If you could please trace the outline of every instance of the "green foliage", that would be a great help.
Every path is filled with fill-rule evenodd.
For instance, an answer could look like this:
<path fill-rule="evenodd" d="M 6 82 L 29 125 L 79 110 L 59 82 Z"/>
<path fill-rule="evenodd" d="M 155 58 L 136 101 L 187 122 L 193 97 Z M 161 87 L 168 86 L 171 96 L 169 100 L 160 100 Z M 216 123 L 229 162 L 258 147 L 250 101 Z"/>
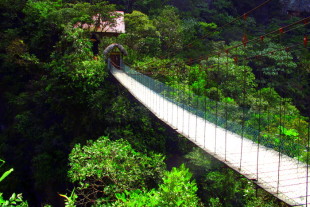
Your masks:
<path fill-rule="evenodd" d="M 244 177 L 240 177 L 240 175 L 222 164 L 207 154 L 202 150 L 198 148 L 192 148 L 194 149 L 185 156 L 189 161 L 188 167 L 195 172 L 196 179 L 199 187 L 198 194 L 202 199 L 207 206 L 217 207 L 224 206 L 270 206 L 274 206 L 276 202 L 274 198 L 271 198 L 272 196 L 263 191 L 256 192 L 255 185 Z"/>
<path fill-rule="evenodd" d="M 179 169 L 175 168 L 173 168 L 171 172 L 166 172 L 164 177 L 163 180 L 163 184 L 159 185 L 159 189 L 161 192 L 161 199 L 164 200 L 160 202 L 160 205 L 167 206 L 197 206 L 199 205 L 199 201 L 195 193 L 196 193 L 197 189 L 198 189 L 195 182 L 191 181 L 190 182 L 192 175 L 189 171 L 189 169 L 185 168 L 185 164 L 181 165 Z"/>
<path fill-rule="evenodd" d="M 145 62 L 139 62 L 134 66 L 144 72 L 151 73 L 153 77 L 167 84 L 184 92 L 180 94 L 170 94 L 177 100 L 181 102 L 188 99 L 194 95 L 192 92 L 196 94 L 195 98 L 190 98 L 191 102 L 186 101 L 186 104 L 194 107 L 198 106 L 199 109 L 206 112 L 205 117 L 210 121 L 219 124 L 238 134 L 244 133 L 247 138 L 257 141 L 264 145 L 278 150 L 292 157 L 301 157 L 305 148 L 302 143 L 306 144 L 306 127 L 302 126 L 302 120 L 297 125 L 295 119 L 304 120 L 290 99 L 283 99 L 273 87 L 257 88 L 265 85 L 261 81 L 257 81 L 254 69 L 246 65 L 249 61 L 241 61 L 237 63 L 230 57 L 236 55 L 236 53 L 212 57 L 195 65 L 186 65 L 181 61 L 175 66 L 176 59 L 164 59 L 160 60 L 152 58 L 144 59 Z M 279 132 L 281 125 L 290 127 L 288 132 L 294 131 L 303 136 L 289 136 L 283 134 L 287 131 Z M 238 50 L 237 55 L 244 56 L 247 50 Z M 242 125 L 245 129 L 242 133 Z M 258 137 L 259 132 L 263 133 Z M 210 64 L 210 68 L 205 66 Z M 217 121 L 214 116 L 218 117 Z M 225 124 L 227 119 L 227 125 Z"/>
<path fill-rule="evenodd" d="M 291 52 L 283 50 L 283 45 L 274 42 L 268 39 L 266 39 L 263 44 L 262 42 L 260 46 L 261 47 L 256 47 L 252 49 L 254 55 L 260 55 L 260 58 L 253 61 L 254 67 L 260 68 L 264 75 L 271 77 L 275 77 L 279 78 L 279 74 L 291 74 L 297 66 L 293 59 Z"/>
<path fill-rule="evenodd" d="M 0 178 L 0 182 L 2 182 L 7 176 L 11 174 L 14 170 L 12 167 L 10 170 L 8 170 L 2 174 Z M 5 161 L 0 159 L 0 162 L 2 162 L 0 166 L 1 168 L 5 163 Z"/>
<path fill-rule="evenodd" d="M 113 139 L 124 137 L 139 151 L 147 153 L 150 149 L 164 153 L 169 143 L 167 139 L 167 130 L 159 123 L 150 117 L 146 110 L 124 97 L 124 91 L 108 80 L 104 60 L 94 61 L 91 49 L 90 32 L 81 29 L 79 23 L 92 23 L 98 26 L 98 19 L 92 20 L 93 14 L 99 14 L 103 21 L 109 21 L 113 23 L 115 7 L 106 1 L 46 0 L 1 0 L 0 5 L 0 35 L 1 39 L 0 48 L 0 87 L 2 92 L 0 96 L 0 153 L 8 158 L 15 171 L 1 184 L 1 191 L 11 195 L 17 187 L 24 189 L 32 195 L 26 200 L 33 202 L 42 198 L 46 202 L 46 196 L 64 186 L 68 154 L 75 143 L 85 143 L 85 137 L 92 139 L 107 133 Z M 194 93 L 202 96 L 192 101 L 209 100 L 206 110 L 211 118 L 217 113 L 219 120 L 227 118 L 238 126 L 244 123 L 246 129 L 256 129 L 260 123 L 260 136 L 245 132 L 247 137 L 274 148 L 300 160 L 306 162 L 309 155 L 306 148 L 308 135 L 308 120 L 300 114 L 299 110 L 308 116 L 309 84 L 309 52 L 306 48 L 286 52 L 280 49 L 302 41 L 307 28 L 301 27 L 286 33 L 280 38 L 265 39 L 263 43 L 257 43 L 229 51 L 228 58 L 224 56 L 210 58 L 199 63 L 187 59 L 201 57 L 240 43 L 230 41 L 240 40 L 244 31 L 251 39 L 262 34 L 264 29 L 271 31 L 294 22 L 299 18 L 286 19 L 281 16 L 270 19 L 281 10 L 276 3 L 270 2 L 265 12 L 255 12 L 245 21 L 238 21 L 226 28 L 216 28 L 231 21 L 233 17 L 246 12 L 258 4 L 254 1 L 234 0 L 204 1 L 206 0 L 168 1 L 178 8 L 166 7 L 167 1 L 151 0 L 109 0 L 120 8 L 127 8 L 127 12 L 137 9 L 130 14 L 125 15 L 126 33 L 114 38 L 105 37 L 101 42 L 102 46 L 116 42 L 123 44 L 129 52 L 126 62 L 135 64 L 141 71 L 153 73 L 156 78 L 177 89 L 183 89 L 185 93 L 178 96 L 179 101 L 185 100 Z M 198 184 L 202 190 L 206 183 L 221 188 L 199 193 L 212 206 L 228 205 L 224 198 L 218 195 L 213 196 L 212 192 L 223 192 L 221 184 L 230 184 L 231 178 L 222 178 L 222 175 L 210 174 L 208 179 L 199 179 Z M 244 195 L 243 184 L 238 185 L 227 189 L 238 193 L 225 192 L 244 206 L 268 206 Z M 192 165 L 204 165 L 194 172 L 206 175 L 205 169 L 211 170 L 207 160 L 203 160 L 204 155 Z M 146 200 L 150 198 L 147 193 L 156 194 L 149 191 L 150 186 L 136 191 L 137 197 Z M 241 61 L 234 65 L 232 58 L 237 55 Z M 261 54 L 259 59 L 242 59 Z M 10 170 L 3 174 L 1 180 L 9 174 Z M 104 204 L 110 198 L 102 198 Z M 261 22 L 272 22 L 263 26 Z M 189 159 L 199 155 L 193 153 Z M 232 113 L 226 117 L 226 110 Z M 20 198 L 13 196 L 12 201 Z M 175 56 L 179 58 L 165 58 Z M 168 137 L 175 137 L 169 133 Z M 128 190 L 129 194 L 135 190 Z M 245 83 L 244 88 L 240 83 Z"/>
<path fill-rule="evenodd" d="M 121 193 L 127 190 L 152 187 L 159 181 L 164 167 L 163 156 L 158 154 L 151 154 L 149 157 L 133 150 L 128 142 L 123 140 L 111 141 L 107 137 L 102 137 L 94 142 L 89 142 L 87 146 L 82 147 L 78 143 L 72 151 L 69 157 L 70 165 L 69 176 L 72 182 L 76 182 L 80 185 L 77 189 L 77 194 L 82 197 L 78 198 L 85 203 L 97 203 L 92 200 L 100 195 L 106 200 L 102 202 L 110 202 L 113 200 L 116 193 Z"/>
<path fill-rule="evenodd" d="M 219 198 L 211 198 L 210 201 L 210 206 L 213 207 L 222 207 L 223 206 L 220 201 Z"/>
<path fill-rule="evenodd" d="M 234 99 L 240 104 L 242 104 L 243 98 L 241 94 L 245 93 L 249 93 L 253 92 L 254 87 L 256 86 L 254 81 L 255 77 L 253 73 L 251 68 L 247 66 L 234 64 L 233 59 L 225 57 L 212 57 L 207 64 L 213 64 L 213 67 L 207 70 L 208 84 L 216 86 L 218 85 L 225 95 Z M 236 87 L 235 83 L 241 83 L 241 87 Z"/>
<path fill-rule="evenodd" d="M 104 114 L 101 114 L 108 125 L 105 131 L 111 139 L 117 139 L 120 137 L 126 137 L 126 140 L 138 151 L 147 153 L 147 151 L 153 151 L 161 153 L 165 153 L 166 149 L 166 135 L 167 131 L 163 126 L 150 116 L 150 113 L 147 109 L 136 103 L 131 102 L 126 96 L 122 95 L 118 95 L 110 98 L 113 100 L 110 107 L 103 111 Z M 146 136 L 149 139 L 145 139 Z"/>
<path fill-rule="evenodd" d="M 35 55 L 29 53 L 29 49 L 22 39 L 16 39 L 14 40 L 12 40 L 6 48 L 6 52 L 7 54 L 5 58 L 7 62 L 13 63 L 20 66 L 24 67 L 24 70 L 29 70 L 31 64 L 38 64 L 39 61 Z"/>
<path fill-rule="evenodd" d="M 17 194 L 13 193 L 9 199 L 10 200 L 4 200 L 3 195 L 4 194 L 0 192 L 0 203 L 2 207 L 9 207 L 13 206 L 24 207 L 28 207 L 28 206 L 27 202 L 23 201 L 22 194 L 15 195 Z M 11 169 L 4 172 L 0 178 L 0 182 L 1 182 L 9 175 L 13 172 L 13 168 L 11 168 Z M 0 159 L 0 163 L 1 161 L 2 163 L 0 166 L 1 168 L 5 163 L 5 161 Z"/>
<path fill-rule="evenodd" d="M 105 63 L 101 60 L 92 60 L 91 44 L 88 38 L 86 38 L 85 31 L 81 29 L 68 26 L 64 31 L 64 33 L 61 37 L 60 41 L 56 44 L 56 52 L 53 53 L 52 56 L 53 61 L 47 66 L 52 69 L 52 73 L 57 77 L 57 76 L 63 80 L 68 81 L 68 85 L 71 85 L 72 88 L 78 88 L 84 92 L 88 92 L 95 88 L 99 87 L 107 76 L 107 72 L 105 69 Z"/>
<path fill-rule="evenodd" d="M 204 54 L 209 53 L 212 48 L 209 39 L 204 37 L 207 37 L 214 36 L 218 33 L 216 32 L 217 24 L 213 23 L 202 22 L 192 17 L 189 17 L 185 19 L 182 18 L 182 39 L 183 45 L 186 47 L 183 47 L 182 52 L 178 53 L 177 54 L 178 57 L 182 57 L 186 58 L 190 57 L 194 59 L 196 58 L 200 58 L 201 54 Z"/>
<path fill-rule="evenodd" d="M 175 53 L 183 48 L 183 42 L 182 32 L 183 30 L 181 21 L 178 12 L 176 8 L 169 6 L 165 6 L 160 12 L 154 19 L 154 24 L 159 32 L 160 33 L 161 45 L 162 50 L 164 53 L 173 52 Z"/>
<path fill-rule="evenodd" d="M 75 190 L 74 189 L 71 193 L 71 195 L 69 197 L 65 195 L 59 194 L 59 195 L 65 199 L 65 207 L 76 207 L 75 203 L 77 198 L 79 197 L 75 194 Z"/>
<path fill-rule="evenodd" d="M 26 5 L 24 9 L 24 13 L 27 14 L 26 21 L 34 20 L 33 21 L 38 24 L 41 23 L 52 25 L 59 28 L 64 27 L 68 24 L 74 24 L 78 22 L 83 24 L 84 23 L 92 23 L 97 24 L 98 18 L 94 21 L 92 17 L 98 13 L 103 21 L 109 21 L 111 25 L 115 23 L 113 20 L 116 16 L 115 14 L 109 13 L 115 10 L 114 6 L 105 1 L 97 2 L 93 4 L 86 2 L 79 2 L 74 4 L 66 3 L 62 1 L 52 1 L 48 0 L 44 1 L 39 1 L 29 0 Z"/>
<path fill-rule="evenodd" d="M 62 31 L 71 25 L 75 25 L 75 28 L 84 23 L 93 24 L 98 24 L 98 19 L 93 20 L 93 15 L 99 14 L 102 20 L 110 22 L 113 26 L 115 15 L 110 12 L 115 11 L 115 7 L 104 1 L 92 4 L 84 2 L 75 3 L 75 4 L 66 3 L 62 1 L 53 1 L 47 0 L 39 1 L 29 0 L 23 10 L 25 15 L 24 22 L 26 22 L 23 28 L 23 32 L 25 32 L 26 39 L 32 52 L 42 59 L 48 59 L 51 51 L 54 51 L 54 45 L 58 43 L 58 38 L 62 33 Z"/>
<path fill-rule="evenodd" d="M 191 180 L 192 175 L 186 167 L 185 169 L 185 165 L 181 165 L 180 168 L 173 168 L 171 172 L 167 171 L 164 173 L 163 182 L 164 183 L 160 184 L 158 190 L 153 189 L 149 191 L 143 191 L 139 190 L 133 191 L 126 191 L 122 194 L 117 194 L 118 201 L 112 206 L 126 206 L 130 207 L 139 206 L 148 206 L 152 207 L 161 206 L 192 206 L 190 207 L 202 206 L 196 194 L 197 189 L 198 189 L 195 182 Z"/>
<path fill-rule="evenodd" d="M 9 109 L 0 117 L 1 133 L 1 155 L 5 155 L 15 170 L 10 181 L 1 185 L 1 190 L 8 194 L 14 192 L 17 187 L 24 190 L 24 195 L 28 195 L 27 199 L 31 205 L 42 205 L 37 202 L 56 204 L 57 199 L 53 199 L 54 192 L 60 191 L 66 181 L 67 156 L 75 140 L 85 140 L 80 137 L 98 137 L 105 129 L 101 126 L 106 126 L 102 117 L 109 106 L 108 97 L 113 95 L 108 92 L 109 85 L 104 82 L 108 74 L 103 60 L 94 61 L 89 38 L 89 32 L 76 27 L 75 22 L 88 23 L 93 23 L 92 14 L 102 13 L 101 17 L 105 20 L 111 20 L 115 16 L 110 13 L 115 8 L 105 2 L 95 4 L 85 3 L 69 4 L 64 1 L 50 1 L 46 0 L 36 1 L 28 1 L 16 1 L 13 6 L 12 2 L 1 1 L 2 8 L 1 17 L 5 16 L 6 25 L 1 23 L 0 37 L 4 38 L 0 46 L 1 54 L 0 87 L 5 93 L 0 93 L 1 115 L 3 108 Z M 101 90 L 106 92 L 101 93 L 100 100 L 94 98 Z M 92 107 L 100 104 L 102 108 L 99 117 L 98 108 Z M 5 124 L 5 130 L 1 130 Z"/>
<path fill-rule="evenodd" d="M 166 4 L 170 1 L 166 0 L 159 0 L 161 1 L 155 0 L 137 0 L 139 1 L 134 1 L 133 9 L 134 7 L 134 9 L 150 13 L 157 13 L 158 11 L 158 10 L 162 9 L 163 6 L 168 5 Z"/>
<path fill-rule="evenodd" d="M 2 176 L 0 178 L 0 182 L 4 180 L 12 171 L 13 173 L 13 168 L 11 168 L 11 169 L 2 174 Z"/>
<path fill-rule="evenodd" d="M 191 151 L 185 155 L 185 158 L 189 160 L 189 166 L 194 170 L 195 174 L 204 174 L 207 171 L 213 168 L 214 167 L 213 164 L 214 164 L 211 159 L 209 155 L 207 154 L 201 149 L 197 147 L 198 148 L 193 148 L 192 151 Z M 192 167 L 193 166 L 195 167 Z M 197 172 L 198 170 L 198 173 Z"/>
<path fill-rule="evenodd" d="M 4 200 L 3 196 L 2 198 L 2 193 L 0 193 L 0 203 L 2 207 L 9 207 L 13 206 L 22 207 L 28 207 L 28 206 L 27 202 L 23 201 L 22 194 L 18 194 L 17 196 L 14 192 L 12 195 L 9 199 L 10 200 Z"/>
<path fill-rule="evenodd" d="M 153 33 L 154 36 L 155 34 L 156 29 L 152 22 L 147 15 L 139 11 L 133 11 L 132 13 L 128 14 L 125 15 L 125 21 L 128 33 L 135 33 L 139 36 L 146 36 Z"/>
<path fill-rule="evenodd" d="M 214 22 L 210 23 L 203 22 L 199 22 L 199 24 L 204 30 L 211 29 L 216 29 L 217 27 L 217 26 Z M 206 31 L 203 33 L 208 33 Z"/>
<path fill-rule="evenodd" d="M 213 2 L 213 4 L 211 8 L 210 6 L 203 11 L 204 13 L 204 18 L 210 20 L 208 21 L 214 22 L 217 24 L 223 25 L 227 22 L 231 22 L 229 21 L 233 18 L 230 13 L 231 13 L 232 8 L 233 10 L 232 2 L 227 0 L 221 0 Z"/>
<path fill-rule="evenodd" d="M 135 59 L 139 59 L 141 54 L 155 56 L 159 54 L 160 49 L 161 41 L 159 37 L 160 35 L 152 20 L 145 14 L 138 11 L 134 11 L 130 14 L 126 14 L 125 16 L 126 30 L 125 34 L 120 35 L 119 40 L 121 43 L 127 45 L 131 52 L 132 53 L 136 53 L 140 54 L 136 56 Z"/>

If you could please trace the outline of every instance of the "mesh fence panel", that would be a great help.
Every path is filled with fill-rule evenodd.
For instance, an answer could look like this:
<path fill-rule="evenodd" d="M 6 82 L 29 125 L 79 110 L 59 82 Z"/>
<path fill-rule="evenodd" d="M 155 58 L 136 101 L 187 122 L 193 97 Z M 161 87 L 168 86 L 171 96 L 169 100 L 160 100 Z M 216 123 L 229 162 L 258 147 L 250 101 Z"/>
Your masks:
<path fill-rule="evenodd" d="M 286 139 L 280 132 L 272 135 L 268 133 L 263 133 L 259 131 L 259 122 L 263 122 L 265 120 L 260 120 L 260 113 L 251 111 L 251 110 L 227 103 L 221 103 L 203 96 L 199 96 L 190 91 L 188 86 L 184 85 L 180 85 L 176 87 L 172 87 L 166 84 L 154 79 L 134 70 L 125 65 L 124 69 L 125 73 L 132 78 L 147 87 L 154 92 L 178 106 L 210 122 L 231 132 L 232 132 L 270 148 L 274 149 L 291 157 L 296 157 L 307 150 L 307 148 L 296 140 L 292 140 Z"/>

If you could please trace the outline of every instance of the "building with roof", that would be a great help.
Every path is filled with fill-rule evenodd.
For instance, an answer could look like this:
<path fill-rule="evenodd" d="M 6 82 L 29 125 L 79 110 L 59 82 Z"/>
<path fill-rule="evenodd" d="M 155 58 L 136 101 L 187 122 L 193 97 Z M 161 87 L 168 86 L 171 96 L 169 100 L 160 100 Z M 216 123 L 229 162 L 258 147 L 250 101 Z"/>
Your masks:
<path fill-rule="evenodd" d="M 116 37 L 125 32 L 124 11 L 116 11 L 112 13 L 112 19 L 115 15 L 114 21 L 112 22 L 108 21 L 104 21 L 101 19 L 99 14 L 94 16 L 93 17 L 94 24 L 77 24 L 77 26 L 82 28 L 91 32 L 91 39 L 93 43 L 93 48 L 92 48 L 95 58 L 99 53 L 99 44 L 103 37 Z M 121 68 L 123 64 L 122 57 L 127 54 L 127 53 L 123 46 L 116 43 L 114 43 L 105 48 L 103 53 L 106 59 L 109 66 L 113 66 L 116 68 Z"/>
<path fill-rule="evenodd" d="M 94 33 L 100 37 L 109 36 L 117 36 L 120 34 L 125 33 L 125 27 L 124 16 L 124 12 L 122 11 L 116 11 L 112 13 L 112 19 L 114 14 L 114 17 L 115 15 L 114 22 L 104 21 L 101 19 L 99 14 L 92 17 L 92 19 L 97 23 L 93 24 L 88 24 L 86 23 L 81 25 L 82 29 L 86 29 Z"/>

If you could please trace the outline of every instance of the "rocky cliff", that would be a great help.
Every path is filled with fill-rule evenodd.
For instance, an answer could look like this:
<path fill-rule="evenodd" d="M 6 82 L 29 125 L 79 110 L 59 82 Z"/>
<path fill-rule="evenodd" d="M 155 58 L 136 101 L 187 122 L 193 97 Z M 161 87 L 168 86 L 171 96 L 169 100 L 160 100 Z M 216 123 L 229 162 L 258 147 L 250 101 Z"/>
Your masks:
<path fill-rule="evenodd" d="M 281 3 L 283 7 L 282 7 L 284 12 L 291 11 L 303 13 L 310 13 L 310 0 L 280 0 L 280 4 Z"/>

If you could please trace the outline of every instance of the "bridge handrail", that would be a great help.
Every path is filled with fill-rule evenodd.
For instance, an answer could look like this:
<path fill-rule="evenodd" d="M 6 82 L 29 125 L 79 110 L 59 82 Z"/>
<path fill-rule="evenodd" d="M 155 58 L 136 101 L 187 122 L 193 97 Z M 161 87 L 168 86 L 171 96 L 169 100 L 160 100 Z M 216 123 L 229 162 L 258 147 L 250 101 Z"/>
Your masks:
<path fill-rule="evenodd" d="M 195 115 L 229 131 L 240 135 L 241 136 L 254 141 L 265 146 L 276 150 L 291 157 L 297 157 L 301 152 L 306 150 L 306 146 L 299 143 L 293 142 L 288 140 L 277 142 L 270 138 L 268 134 L 261 132 L 257 129 L 257 125 L 249 121 L 255 116 L 255 112 L 245 108 L 230 104 L 215 101 L 204 96 L 197 95 L 185 88 L 175 88 L 143 74 L 125 65 L 122 69 L 127 75 L 156 93 L 183 109 L 195 114 Z"/>

